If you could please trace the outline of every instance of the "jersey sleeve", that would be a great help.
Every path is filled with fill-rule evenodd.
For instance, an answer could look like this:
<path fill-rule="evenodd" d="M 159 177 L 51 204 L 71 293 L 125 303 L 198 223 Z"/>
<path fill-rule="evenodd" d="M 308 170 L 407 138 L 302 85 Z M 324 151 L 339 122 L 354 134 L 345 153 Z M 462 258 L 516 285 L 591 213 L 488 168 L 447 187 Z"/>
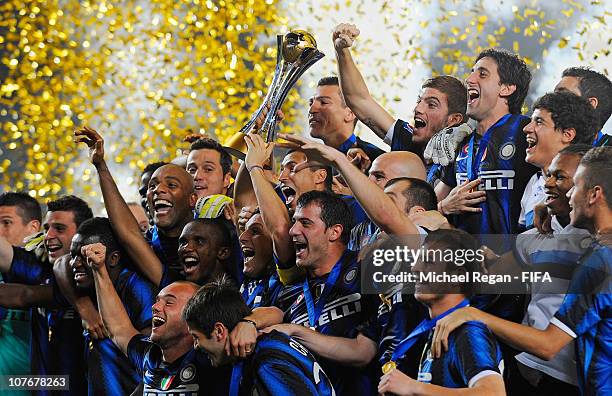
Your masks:
<path fill-rule="evenodd" d="M 591 254 L 586 261 L 580 265 L 570 283 L 567 294 L 560 308 L 551 320 L 552 324 L 556 326 L 574 338 L 579 337 L 606 317 L 612 298 L 611 270 L 612 260 L 611 249 L 601 249 Z"/>
<path fill-rule="evenodd" d="M 128 344 L 127 350 L 127 354 L 128 358 L 140 376 L 144 375 L 143 374 L 143 370 L 145 358 L 146 355 L 151 346 L 151 343 L 147 341 L 147 336 L 140 334 L 136 334 L 132 338 Z"/>
<path fill-rule="evenodd" d="M 499 346 L 493 335 L 484 324 L 477 322 L 467 322 L 465 325 L 458 329 L 454 335 L 455 339 L 455 364 L 463 380 L 470 388 L 479 380 L 489 375 L 501 375 L 500 366 L 501 358 L 501 354 Z"/>
<path fill-rule="evenodd" d="M 155 302 L 156 296 L 156 292 L 153 285 L 149 282 L 139 278 L 135 277 L 128 284 L 128 294 L 125 301 L 123 301 L 126 306 L 128 315 L 135 328 L 139 331 L 150 326 L 152 318 L 152 312 L 151 307 Z"/>
<path fill-rule="evenodd" d="M 33 252 L 29 252 L 22 248 L 17 247 L 13 247 L 13 258 L 10 270 L 7 275 L 7 280 L 11 282 L 28 284 L 31 285 L 37 285 L 43 283 L 45 276 L 49 273 L 38 259 Z"/>

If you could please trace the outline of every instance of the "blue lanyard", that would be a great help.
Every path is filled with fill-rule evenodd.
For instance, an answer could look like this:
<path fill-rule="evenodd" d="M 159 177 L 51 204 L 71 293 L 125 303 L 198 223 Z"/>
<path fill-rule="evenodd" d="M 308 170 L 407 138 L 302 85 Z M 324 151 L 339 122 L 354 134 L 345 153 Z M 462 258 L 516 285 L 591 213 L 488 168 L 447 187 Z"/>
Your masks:
<path fill-rule="evenodd" d="M 325 283 L 323 291 L 315 305 L 315 303 L 310 290 L 308 279 L 304 280 L 303 287 L 304 297 L 306 304 L 310 327 L 314 329 L 323 310 L 325 303 L 339 276 L 341 271 L 342 263 L 346 253 L 345 253 L 334 266 Z"/>
<path fill-rule="evenodd" d="M 240 361 L 235 363 L 232 370 L 231 380 L 229 392 L 229 396 L 237 396 L 239 392 L 241 378 L 243 369 L 244 361 Z"/>
<path fill-rule="evenodd" d="M 168 264 L 166 255 L 162 246 L 160 238 L 158 232 L 158 228 L 155 224 L 152 229 L 151 238 L 151 242 L 153 246 L 153 249 L 156 254 L 160 260 L 161 260 L 163 265 L 167 265 Z"/>
<path fill-rule="evenodd" d="M 468 147 L 467 166 L 467 176 L 470 181 L 477 179 L 481 163 L 494 129 L 503 124 L 511 117 L 511 114 L 507 114 L 499 120 L 492 126 L 489 128 L 480 140 L 477 152 L 474 156 L 474 145 L 476 132 L 472 133 Z"/>
<path fill-rule="evenodd" d="M 437 321 L 443 318 L 458 309 L 465 307 L 469 305 L 469 300 L 464 299 L 460 304 L 429 320 L 424 320 L 404 339 L 399 343 L 392 354 L 391 361 L 395 362 L 404 356 L 409 349 L 414 345 L 422 334 L 427 333 L 435 326 Z"/>
<path fill-rule="evenodd" d="M 437 172 L 441 165 L 439 164 L 433 163 L 435 164 L 432 164 L 428 172 L 427 176 L 426 181 L 431 184 L 433 180 L 435 173 Z"/>

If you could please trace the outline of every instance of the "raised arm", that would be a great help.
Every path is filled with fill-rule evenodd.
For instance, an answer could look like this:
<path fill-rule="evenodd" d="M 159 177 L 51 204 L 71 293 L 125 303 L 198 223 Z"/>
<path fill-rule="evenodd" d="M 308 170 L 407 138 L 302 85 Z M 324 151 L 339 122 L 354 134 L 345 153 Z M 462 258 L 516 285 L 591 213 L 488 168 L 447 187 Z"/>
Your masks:
<path fill-rule="evenodd" d="M 350 48 L 360 32 L 355 25 L 347 24 L 342 23 L 334 29 L 333 35 L 333 39 L 338 67 L 338 75 L 342 93 L 346 103 L 360 121 L 370 128 L 379 138 L 384 139 L 388 130 L 395 124 L 395 119 L 381 106 L 371 97 L 365 82 L 354 61 L 351 54 Z"/>
<path fill-rule="evenodd" d="M 281 136 L 296 147 L 304 151 L 309 159 L 330 163 L 338 169 L 347 183 L 356 198 L 369 217 L 381 230 L 394 235 L 402 236 L 419 234 L 417 227 L 403 211 L 397 207 L 391 199 L 364 174 L 347 159 L 345 155 L 333 148 L 307 139 L 286 135 Z"/>
<path fill-rule="evenodd" d="M 100 243 L 82 246 L 83 256 L 87 258 L 87 262 L 92 270 L 95 285 L 99 311 L 105 326 L 110 337 L 115 344 L 120 349 L 127 355 L 127 350 L 129 342 L 133 336 L 139 333 L 133 326 L 123 305 L 113 285 L 109 276 L 105 265 L 106 251 L 106 247 Z"/>
<path fill-rule="evenodd" d="M 263 167 L 267 161 L 273 149 L 274 144 L 266 144 L 260 135 L 254 134 L 249 134 L 245 138 L 248 150 L 245 160 L 246 167 L 249 172 L 259 207 L 265 224 L 272 236 L 274 251 L 280 262 L 284 263 L 291 262 L 295 253 L 291 238 L 289 234 L 289 230 L 292 224 L 287 210 L 284 204 L 264 174 Z"/>
<path fill-rule="evenodd" d="M 90 160 L 97 170 L 105 206 L 114 231 L 120 243 L 125 249 L 141 272 L 155 285 L 159 285 L 163 275 L 163 265 L 142 235 L 138 223 L 132 214 L 127 204 L 120 193 L 107 165 L 104 159 L 104 142 L 101 136 L 93 129 L 85 127 L 74 132 L 76 142 L 85 142 L 89 148 Z"/>
<path fill-rule="evenodd" d="M 100 316 L 91 298 L 88 296 L 79 295 L 76 291 L 76 287 L 72 277 L 72 272 L 69 263 L 69 254 L 60 258 L 54 263 L 53 268 L 54 275 L 59 289 L 64 297 L 77 311 L 82 320 L 83 328 L 88 331 L 91 336 L 95 339 L 101 339 L 106 337 L 106 332 Z"/>

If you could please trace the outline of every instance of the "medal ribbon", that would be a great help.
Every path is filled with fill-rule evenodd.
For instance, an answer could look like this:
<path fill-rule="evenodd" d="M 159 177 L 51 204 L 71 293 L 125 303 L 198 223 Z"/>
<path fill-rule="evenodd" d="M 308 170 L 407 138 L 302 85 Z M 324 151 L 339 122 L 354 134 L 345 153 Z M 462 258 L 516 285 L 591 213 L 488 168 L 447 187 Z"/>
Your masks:
<path fill-rule="evenodd" d="M 469 305 L 469 300 L 465 299 L 463 301 L 454 307 L 433 318 L 428 320 L 424 320 L 404 339 L 397 345 L 391 357 L 391 361 L 395 362 L 404 356 L 409 349 L 414 345 L 422 334 L 428 333 L 431 329 L 435 327 L 436 322 L 458 309 L 465 307 Z"/>
<path fill-rule="evenodd" d="M 229 396 L 237 396 L 239 393 L 240 384 L 242 376 L 244 361 L 240 361 L 235 363 L 232 370 L 230 387 L 229 392 Z"/>
<path fill-rule="evenodd" d="M 326 301 L 340 274 L 343 260 L 346 254 L 346 252 L 333 267 L 325 283 L 323 291 L 321 295 L 315 304 L 314 300 L 311 293 L 309 284 L 307 279 L 304 281 L 303 286 L 304 297 L 306 304 L 309 320 L 310 327 L 314 328 L 322 312 Z"/>

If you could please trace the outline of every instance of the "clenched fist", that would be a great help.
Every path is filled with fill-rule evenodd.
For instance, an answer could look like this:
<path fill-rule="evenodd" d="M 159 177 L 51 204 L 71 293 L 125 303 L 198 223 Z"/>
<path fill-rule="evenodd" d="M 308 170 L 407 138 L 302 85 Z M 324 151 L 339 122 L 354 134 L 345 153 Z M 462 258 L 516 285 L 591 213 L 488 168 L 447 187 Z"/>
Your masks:
<path fill-rule="evenodd" d="M 105 265 L 106 253 L 106 248 L 104 244 L 98 243 L 93 243 L 95 244 L 86 245 L 81 248 L 81 253 L 86 259 L 89 266 L 94 270 L 98 270 L 100 267 Z"/>
<path fill-rule="evenodd" d="M 333 40 L 336 51 L 340 51 L 344 48 L 348 48 L 352 46 L 355 39 L 359 36 L 360 32 L 358 28 L 354 24 L 340 23 L 333 31 Z"/>

